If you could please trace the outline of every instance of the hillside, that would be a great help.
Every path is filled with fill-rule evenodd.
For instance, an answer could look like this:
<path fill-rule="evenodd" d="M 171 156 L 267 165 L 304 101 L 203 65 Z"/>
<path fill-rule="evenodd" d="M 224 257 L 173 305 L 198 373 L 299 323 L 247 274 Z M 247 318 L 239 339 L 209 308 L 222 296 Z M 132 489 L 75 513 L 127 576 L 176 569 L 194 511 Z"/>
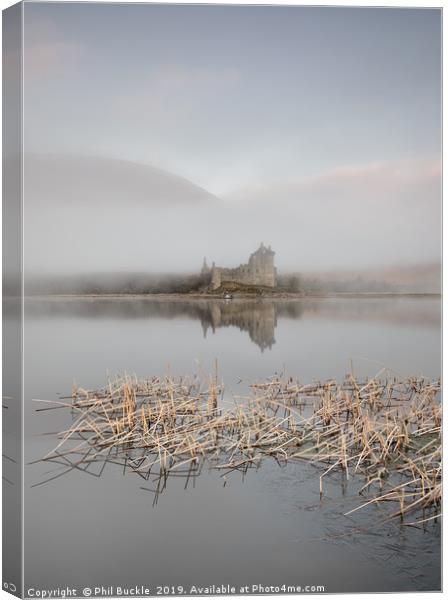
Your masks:
<path fill-rule="evenodd" d="M 45 206 L 54 203 L 86 205 L 104 203 L 111 205 L 117 204 L 140 205 L 150 204 L 193 205 L 217 201 L 215 196 L 184 178 L 149 165 L 107 158 L 70 156 L 62 155 L 38 155 L 30 154 L 25 156 L 25 200 Z"/>

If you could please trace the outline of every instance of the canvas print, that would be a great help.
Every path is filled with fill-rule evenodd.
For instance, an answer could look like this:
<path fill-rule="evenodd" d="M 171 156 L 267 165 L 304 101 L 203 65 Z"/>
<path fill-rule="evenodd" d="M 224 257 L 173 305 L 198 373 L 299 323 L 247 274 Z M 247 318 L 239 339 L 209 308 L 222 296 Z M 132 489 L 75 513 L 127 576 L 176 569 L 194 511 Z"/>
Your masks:
<path fill-rule="evenodd" d="M 3 266 L 4 494 L 3 591 L 25 598 L 232 595 L 441 591 L 441 9 L 364 7 L 24 1 L 4 10 Z"/>

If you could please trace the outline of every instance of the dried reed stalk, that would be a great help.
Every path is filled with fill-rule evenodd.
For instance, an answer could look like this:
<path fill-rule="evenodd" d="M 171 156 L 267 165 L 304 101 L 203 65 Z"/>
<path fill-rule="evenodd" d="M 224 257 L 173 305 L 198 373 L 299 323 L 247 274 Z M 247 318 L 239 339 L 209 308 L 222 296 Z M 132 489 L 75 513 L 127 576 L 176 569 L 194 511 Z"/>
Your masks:
<path fill-rule="evenodd" d="M 97 463 L 117 462 L 148 480 L 153 469 L 158 469 L 161 489 L 165 488 L 167 475 L 172 474 L 196 477 L 205 461 L 212 467 L 224 471 L 223 476 L 235 470 L 245 472 L 264 458 L 272 457 L 280 463 L 292 460 L 306 460 L 327 465 L 319 480 L 320 494 L 324 494 L 324 477 L 336 470 L 342 470 L 348 479 L 356 474 L 364 475 L 366 482 L 359 493 L 374 492 L 374 496 L 346 515 L 374 503 L 393 502 L 398 506 L 390 515 L 405 520 L 410 515 L 420 514 L 411 524 L 422 524 L 439 517 L 441 508 L 441 423 L 440 382 L 415 377 L 404 380 L 376 377 L 360 382 L 351 373 L 341 384 L 333 380 L 304 385 L 291 378 L 277 377 L 251 385 L 251 395 L 224 409 L 223 386 L 219 384 L 217 372 L 210 377 L 206 388 L 195 378 L 153 377 L 142 381 L 127 375 L 108 381 L 105 387 L 92 391 L 73 386 L 71 403 L 55 402 L 41 410 L 68 408 L 76 415 L 72 425 L 60 434 L 60 442 L 43 460 L 85 470 Z"/>

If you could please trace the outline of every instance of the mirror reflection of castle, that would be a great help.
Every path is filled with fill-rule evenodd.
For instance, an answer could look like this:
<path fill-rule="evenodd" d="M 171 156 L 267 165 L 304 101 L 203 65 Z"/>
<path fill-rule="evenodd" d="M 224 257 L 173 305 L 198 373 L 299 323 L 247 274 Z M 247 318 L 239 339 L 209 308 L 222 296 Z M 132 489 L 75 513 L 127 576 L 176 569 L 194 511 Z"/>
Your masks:
<path fill-rule="evenodd" d="M 300 318 L 292 313 L 293 307 L 289 305 L 283 306 L 277 302 L 266 299 L 236 299 L 229 301 L 219 298 L 211 300 L 201 299 L 170 302 L 154 299 L 146 299 L 130 301 L 123 299 L 105 299 L 92 301 L 88 299 L 63 300 L 59 299 L 45 302 L 28 299 L 26 309 L 28 315 L 34 318 L 45 318 L 49 316 L 56 318 L 90 318 L 95 320 L 104 319 L 148 319 L 171 320 L 175 318 L 185 318 L 198 321 L 205 338 L 209 332 L 216 333 L 220 329 L 226 327 L 238 328 L 242 333 L 247 332 L 251 341 L 263 351 L 271 348 L 275 343 L 275 332 L 278 316 L 282 316 L 284 311 L 287 318 Z"/>
<path fill-rule="evenodd" d="M 210 327 L 214 334 L 218 328 L 233 326 L 238 328 L 242 331 L 247 331 L 251 340 L 260 347 L 261 350 L 270 349 L 275 342 L 275 330 L 277 323 L 277 312 L 275 302 L 257 301 L 221 301 L 208 302 L 207 310 L 203 312 L 201 316 L 201 323 L 205 338 Z"/>

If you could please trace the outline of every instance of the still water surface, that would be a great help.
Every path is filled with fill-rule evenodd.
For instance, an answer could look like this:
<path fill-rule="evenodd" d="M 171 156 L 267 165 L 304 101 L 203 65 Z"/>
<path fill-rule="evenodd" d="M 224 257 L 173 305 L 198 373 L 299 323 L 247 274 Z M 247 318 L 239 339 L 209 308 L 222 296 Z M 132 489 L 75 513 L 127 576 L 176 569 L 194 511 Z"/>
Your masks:
<path fill-rule="evenodd" d="M 325 585 L 327 592 L 430 590 L 440 589 L 440 532 L 437 524 L 423 531 L 393 523 L 377 525 L 383 514 L 376 507 L 346 518 L 342 514 L 361 502 L 354 485 L 348 484 L 337 474 L 328 480 L 325 497 L 319 501 L 318 469 L 308 464 L 291 464 L 284 468 L 268 461 L 243 479 L 237 473 L 224 484 L 219 472 L 205 470 L 194 482 L 172 477 L 156 505 L 150 484 L 109 464 L 99 478 L 77 470 L 36 487 L 53 473 L 49 464 L 28 464 L 25 475 L 25 588 L 123 586 L 194 585 Z M 71 416 L 63 411 L 37 412 L 31 398 L 52 399 L 70 393 L 73 380 L 85 388 L 102 387 L 108 374 L 135 373 L 140 377 L 163 373 L 209 375 L 216 361 L 228 395 L 245 393 L 249 383 L 284 370 L 304 382 L 334 377 L 341 380 L 352 366 L 360 376 L 373 375 L 385 366 L 398 375 L 440 376 L 440 298 L 404 298 L 373 299 L 232 300 L 76 299 L 27 300 L 25 308 L 25 336 L 26 462 L 35 461 L 55 446 L 55 437 L 41 434 L 66 429 Z"/>

